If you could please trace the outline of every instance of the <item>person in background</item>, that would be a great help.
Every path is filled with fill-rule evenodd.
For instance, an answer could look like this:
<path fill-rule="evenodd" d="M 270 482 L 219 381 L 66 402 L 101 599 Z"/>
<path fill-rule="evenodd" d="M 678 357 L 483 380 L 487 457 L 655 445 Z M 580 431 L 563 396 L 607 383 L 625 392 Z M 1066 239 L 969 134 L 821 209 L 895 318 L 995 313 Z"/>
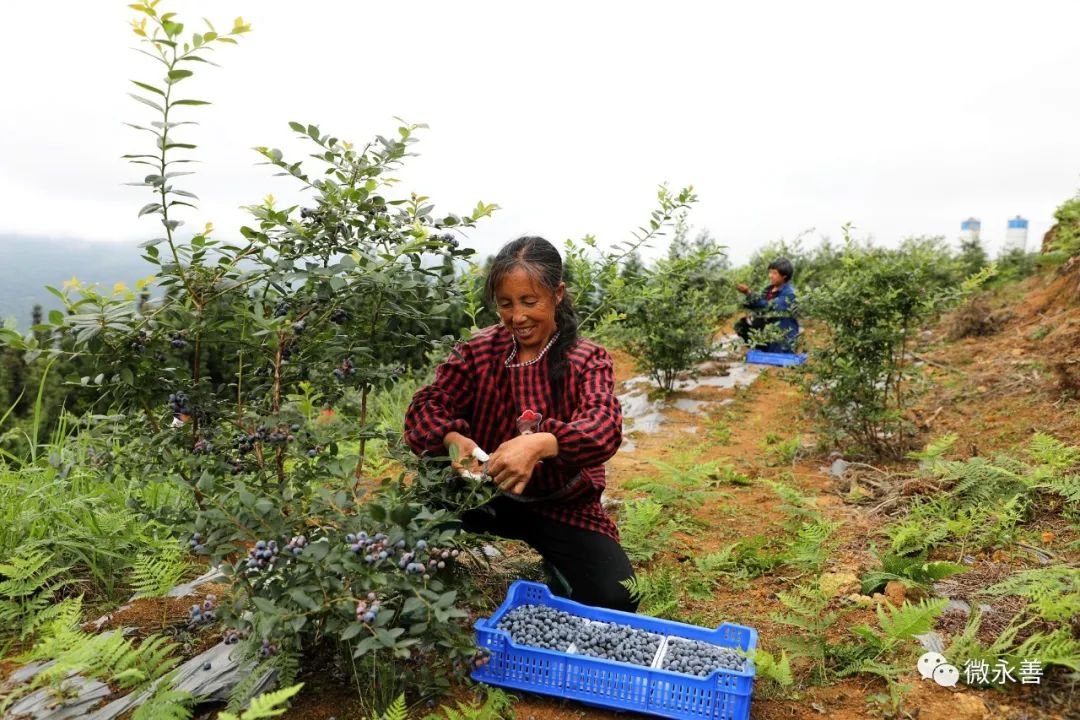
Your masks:
<path fill-rule="evenodd" d="M 618 531 L 600 502 L 605 486 L 604 463 L 616 453 L 622 441 L 622 411 L 615 393 L 612 359 L 603 347 L 578 335 L 577 317 L 563 279 L 563 263 L 556 247 L 541 237 L 523 237 L 506 244 L 496 256 L 485 282 L 486 298 L 495 306 L 500 322 L 475 333 L 437 367 L 434 382 L 416 391 L 405 418 L 405 438 L 415 453 L 444 456 L 454 447 L 454 469 L 487 475 L 503 492 L 484 506 L 463 513 L 465 530 L 523 540 L 541 555 L 549 572 L 551 592 L 590 605 L 634 612 L 638 606 L 622 583 L 634 577 L 632 566 L 619 541 Z M 481 467 L 471 454 L 478 447 L 491 455 Z"/>
<path fill-rule="evenodd" d="M 799 332 L 799 324 L 794 315 L 796 296 L 795 291 L 790 282 L 794 271 L 792 264 L 787 258 L 778 258 L 769 263 L 768 270 L 769 284 L 759 293 L 753 293 L 746 284 L 737 284 L 736 289 L 745 295 L 744 307 L 753 311 L 749 317 L 741 318 L 735 325 L 735 331 L 744 342 L 749 342 L 749 334 L 751 330 L 760 330 L 771 324 L 777 324 L 784 333 L 784 339 L 755 348 L 767 352 L 790 353 L 794 352 L 794 344 Z"/>

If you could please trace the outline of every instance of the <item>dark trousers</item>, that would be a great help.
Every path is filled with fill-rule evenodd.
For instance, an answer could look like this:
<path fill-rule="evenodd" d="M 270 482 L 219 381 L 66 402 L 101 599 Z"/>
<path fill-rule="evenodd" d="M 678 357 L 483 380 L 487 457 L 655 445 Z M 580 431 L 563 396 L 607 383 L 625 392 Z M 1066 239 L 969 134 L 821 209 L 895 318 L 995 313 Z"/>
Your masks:
<path fill-rule="evenodd" d="M 751 330 L 762 330 L 771 322 L 764 318 L 753 316 L 748 317 L 744 317 L 739 319 L 735 324 L 734 329 L 738 336 L 745 342 L 749 343 L 749 334 Z M 754 349 L 763 350 L 767 350 L 767 345 L 759 345 Z"/>
<path fill-rule="evenodd" d="M 638 605 L 619 582 L 635 576 L 629 559 L 619 543 L 607 535 L 548 519 L 531 512 L 520 503 L 498 496 L 483 507 L 468 511 L 463 516 L 464 528 L 470 532 L 491 534 L 512 539 L 522 540 L 538 552 L 556 576 L 570 587 L 566 588 L 559 581 L 548 581 L 553 593 L 589 605 L 631 612 L 635 612 Z"/>

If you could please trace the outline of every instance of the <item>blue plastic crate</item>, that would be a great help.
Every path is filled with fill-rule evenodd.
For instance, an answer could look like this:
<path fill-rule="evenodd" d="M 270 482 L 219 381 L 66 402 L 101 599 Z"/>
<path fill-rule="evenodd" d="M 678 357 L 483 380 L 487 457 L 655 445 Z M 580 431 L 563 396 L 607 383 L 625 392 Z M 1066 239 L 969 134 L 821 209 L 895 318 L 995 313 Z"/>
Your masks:
<path fill-rule="evenodd" d="M 494 685 L 573 699 L 596 705 L 623 710 L 631 710 L 671 718 L 701 720 L 745 720 L 749 718 L 752 687 L 756 671 L 750 658 L 741 672 L 719 669 L 703 678 L 654 667 L 650 668 L 586 656 L 516 644 L 497 625 L 506 613 L 517 606 L 531 604 L 548 606 L 586 619 L 623 624 L 670 638 L 684 638 L 747 651 L 757 648 L 757 631 L 749 627 L 726 623 L 714 630 L 642 615 L 592 607 L 554 596 L 544 584 L 518 580 L 511 585 L 506 599 L 490 619 L 479 619 L 475 624 L 478 645 L 490 652 L 490 662 L 471 673 L 474 680 Z M 659 652 L 664 653 L 667 643 L 665 639 Z"/>
<path fill-rule="evenodd" d="M 777 353 L 767 352 L 755 349 L 752 349 L 747 352 L 746 363 L 771 365 L 778 366 L 795 366 L 802 365 L 806 360 L 808 356 L 804 353 L 797 354 L 785 353 Z"/>

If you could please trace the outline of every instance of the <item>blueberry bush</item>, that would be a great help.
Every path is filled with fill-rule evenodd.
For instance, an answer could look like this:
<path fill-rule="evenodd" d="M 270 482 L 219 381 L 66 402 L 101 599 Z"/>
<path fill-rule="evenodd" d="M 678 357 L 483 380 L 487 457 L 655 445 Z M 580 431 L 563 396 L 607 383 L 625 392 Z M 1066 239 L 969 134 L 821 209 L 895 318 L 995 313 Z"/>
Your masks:
<path fill-rule="evenodd" d="M 390 699 L 404 686 L 421 695 L 446 687 L 453 669 L 463 670 L 472 650 L 460 604 L 468 590 L 461 564 L 472 556 L 457 519 L 461 510 L 485 501 L 488 488 L 459 478 L 449 479 L 445 464 L 415 461 L 373 413 L 377 400 L 438 347 L 446 315 L 468 304 L 451 271 L 473 252 L 460 246 L 457 235 L 496 209 L 480 202 L 469 214 L 437 213 L 428 196 L 397 192 L 394 174 L 408 156 L 421 126 L 402 123 L 393 135 L 354 145 L 310 124 L 290 123 L 290 128 L 310 145 L 312 160 L 293 161 L 271 146 L 256 148 L 268 166 L 297 183 L 310 199 L 304 206 L 279 206 L 270 195 L 248 208 L 253 219 L 233 237 L 221 238 L 210 223 L 187 235 L 180 214 L 194 212 L 198 198 L 181 186 L 192 161 L 191 114 L 205 102 L 185 92 L 212 55 L 239 40 L 251 28 L 239 18 L 228 32 L 189 32 L 174 12 L 162 12 L 156 0 L 135 3 L 133 29 L 159 77 L 132 81 L 149 120 L 131 126 L 150 140 L 147 149 L 124 156 L 142 172 L 134 186 L 147 195 L 138 215 L 154 221 L 160 231 L 140 246 L 158 294 L 152 298 L 75 284 L 57 290 L 68 311 L 53 313 L 45 324 L 50 344 L 33 335 L 7 340 L 24 353 L 75 353 L 90 371 L 68 381 L 93 390 L 123 445 L 108 471 L 135 484 L 130 508 L 171 530 L 190 557 L 219 565 L 232 583 L 233 596 L 212 611 L 250 645 L 249 652 L 290 678 L 304 656 L 323 644 L 341 651 L 358 682 L 375 685 Z M 166 505 L 146 501 L 153 488 L 168 489 L 175 501 Z M 384 454 L 373 465 L 373 446 Z"/>
<path fill-rule="evenodd" d="M 937 262 L 943 251 L 940 244 L 932 240 L 913 240 L 896 250 L 863 247 L 849 242 L 830 283 L 809 289 L 800 300 L 801 311 L 825 326 L 824 341 L 812 351 L 803 379 L 810 406 L 830 440 L 870 456 L 901 456 L 911 448 L 913 428 L 907 413 L 919 389 L 911 348 L 915 335 L 944 309 L 974 291 L 994 271 L 991 266 L 960 282 Z"/>

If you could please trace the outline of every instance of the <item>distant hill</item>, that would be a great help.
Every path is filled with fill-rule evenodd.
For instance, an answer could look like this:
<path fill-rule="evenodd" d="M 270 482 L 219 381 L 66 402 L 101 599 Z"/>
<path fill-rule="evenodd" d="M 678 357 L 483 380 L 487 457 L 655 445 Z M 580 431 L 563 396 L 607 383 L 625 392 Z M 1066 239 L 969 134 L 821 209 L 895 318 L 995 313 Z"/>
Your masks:
<path fill-rule="evenodd" d="M 45 289 L 46 284 L 60 288 L 64 280 L 73 276 L 84 282 L 96 282 L 109 287 L 119 281 L 133 287 L 135 280 L 154 274 L 154 266 L 143 260 L 137 242 L 93 242 L 75 239 L 59 239 L 0 234 L 0 320 L 14 316 L 21 330 L 29 327 L 32 308 L 35 303 L 41 304 L 46 311 L 60 307 L 60 302 Z"/>

